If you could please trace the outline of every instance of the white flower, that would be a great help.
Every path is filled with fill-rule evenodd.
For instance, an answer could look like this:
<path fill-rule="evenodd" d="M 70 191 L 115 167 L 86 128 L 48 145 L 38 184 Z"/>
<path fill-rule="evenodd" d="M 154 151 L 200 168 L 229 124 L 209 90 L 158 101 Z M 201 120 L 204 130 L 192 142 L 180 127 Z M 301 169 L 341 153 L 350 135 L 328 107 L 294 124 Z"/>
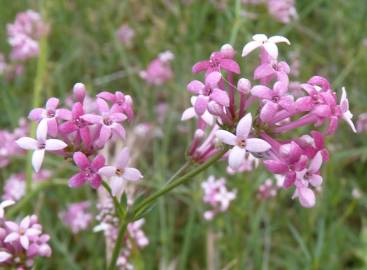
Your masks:
<path fill-rule="evenodd" d="M 242 57 L 244 57 L 254 50 L 260 47 L 264 48 L 266 51 L 272 58 L 277 59 L 278 55 L 278 49 L 276 43 L 282 43 L 280 42 L 286 43 L 290 46 L 290 42 L 287 38 L 280 36 L 273 36 L 269 38 L 266 35 L 262 34 L 257 34 L 253 36 L 253 41 L 248 42 L 244 47 L 242 53 Z"/>

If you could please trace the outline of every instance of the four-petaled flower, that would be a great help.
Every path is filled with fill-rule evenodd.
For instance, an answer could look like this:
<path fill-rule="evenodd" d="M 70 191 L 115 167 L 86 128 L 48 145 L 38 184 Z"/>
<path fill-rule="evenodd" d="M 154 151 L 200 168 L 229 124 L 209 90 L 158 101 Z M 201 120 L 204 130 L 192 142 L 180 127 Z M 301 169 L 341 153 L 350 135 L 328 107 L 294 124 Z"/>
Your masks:
<path fill-rule="evenodd" d="M 230 151 L 228 159 L 229 165 L 232 169 L 237 169 L 242 163 L 245 157 L 246 151 L 257 153 L 267 152 L 271 147 L 269 143 L 261 139 L 255 138 L 248 138 L 252 127 L 252 117 L 251 113 L 248 113 L 239 121 L 236 130 L 236 136 L 228 131 L 224 130 L 217 130 L 216 135 L 223 143 L 234 146 Z"/>
<path fill-rule="evenodd" d="M 286 43 L 290 46 L 290 43 L 288 39 L 284 37 L 280 36 L 273 36 L 269 38 L 266 35 L 262 34 L 257 34 L 252 37 L 253 41 L 248 42 L 244 47 L 242 53 L 242 57 L 244 57 L 254 50 L 260 47 L 265 49 L 265 50 L 273 59 L 277 59 L 278 55 L 278 49 L 276 43 Z"/>
<path fill-rule="evenodd" d="M 40 170 L 44 157 L 46 151 L 56 151 L 64 149 L 68 145 L 62 141 L 58 139 L 47 139 L 47 134 L 48 126 L 46 121 L 41 121 L 37 127 L 36 136 L 37 140 L 29 137 L 22 137 L 16 141 L 17 145 L 22 148 L 28 150 L 34 150 L 32 157 L 32 164 L 35 172 L 38 172 Z"/>
<path fill-rule="evenodd" d="M 95 157 L 93 161 L 90 162 L 85 154 L 81 152 L 76 152 L 73 156 L 73 160 L 80 170 L 80 172 L 71 177 L 69 181 L 69 186 L 74 188 L 75 187 L 79 187 L 88 181 L 93 188 L 97 189 L 101 184 L 102 178 L 97 171 L 105 165 L 105 158 L 100 154 Z"/>
<path fill-rule="evenodd" d="M 140 171 L 135 168 L 128 167 L 128 163 L 130 158 L 129 149 L 126 147 L 121 150 L 121 151 L 116 160 L 115 166 L 105 166 L 98 170 L 100 175 L 107 177 L 111 177 L 111 181 L 110 181 L 112 192 L 114 196 L 121 194 L 123 188 L 124 180 L 133 181 L 138 181 L 143 177 Z"/>

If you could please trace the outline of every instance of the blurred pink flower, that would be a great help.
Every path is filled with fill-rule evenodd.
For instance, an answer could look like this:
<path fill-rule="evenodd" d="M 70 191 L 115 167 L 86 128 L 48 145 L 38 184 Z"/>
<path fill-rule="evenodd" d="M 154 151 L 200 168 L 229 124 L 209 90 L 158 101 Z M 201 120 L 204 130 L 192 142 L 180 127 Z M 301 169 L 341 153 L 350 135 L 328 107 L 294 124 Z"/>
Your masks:
<path fill-rule="evenodd" d="M 63 223 L 69 227 L 74 234 L 76 234 L 88 228 L 91 222 L 93 217 L 91 213 L 88 212 L 88 208 L 90 207 L 90 203 L 88 201 L 84 201 L 84 202 L 73 203 L 69 205 L 65 211 L 61 212 L 59 216 Z"/>
<path fill-rule="evenodd" d="M 145 80 L 148 84 L 158 86 L 163 84 L 169 80 L 173 77 L 173 72 L 170 63 L 174 58 L 174 54 L 169 51 L 167 51 L 162 53 L 148 65 L 147 69 L 140 72 L 140 77 Z"/>
<path fill-rule="evenodd" d="M 127 46 L 131 45 L 133 39 L 135 35 L 135 31 L 127 24 L 124 24 L 120 26 L 116 33 L 118 39 L 123 45 L 127 45 Z"/>
<path fill-rule="evenodd" d="M 289 23 L 292 20 L 297 18 L 298 16 L 295 6 L 295 1 L 293 0 L 267 0 L 267 5 L 269 14 L 277 20 L 285 24 Z"/>

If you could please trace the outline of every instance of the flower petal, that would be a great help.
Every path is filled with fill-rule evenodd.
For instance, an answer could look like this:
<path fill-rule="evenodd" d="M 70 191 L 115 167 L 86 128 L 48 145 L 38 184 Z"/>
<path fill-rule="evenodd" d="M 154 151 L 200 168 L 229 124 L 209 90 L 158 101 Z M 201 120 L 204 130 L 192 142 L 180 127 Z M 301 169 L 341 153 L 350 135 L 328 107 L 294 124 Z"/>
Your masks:
<path fill-rule="evenodd" d="M 235 145 L 237 137 L 233 134 L 228 131 L 224 130 L 217 130 L 216 133 L 216 137 L 221 141 L 226 144 L 231 145 Z"/>
<path fill-rule="evenodd" d="M 5 251 L 0 251 L 0 263 L 2 263 L 6 261 L 12 257 L 13 256 L 9 253 Z"/>
<path fill-rule="evenodd" d="M 102 182 L 102 180 L 100 176 L 98 175 L 94 175 L 90 181 L 90 184 L 92 188 L 97 189 L 99 188 Z"/>
<path fill-rule="evenodd" d="M 29 240 L 27 236 L 25 235 L 24 235 L 20 237 L 20 242 L 23 248 L 26 250 L 29 248 Z"/>
<path fill-rule="evenodd" d="M 231 59 L 221 59 L 220 62 L 220 66 L 221 68 L 233 73 L 240 74 L 240 67 L 237 62 Z"/>
<path fill-rule="evenodd" d="M 197 94 L 201 93 L 205 86 L 201 81 L 197 80 L 194 80 L 190 82 L 187 86 L 187 90 L 192 93 Z"/>
<path fill-rule="evenodd" d="M 194 107 L 195 111 L 198 115 L 201 115 L 206 111 L 208 102 L 208 97 L 201 95 L 200 94 L 196 100 Z"/>
<path fill-rule="evenodd" d="M 305 187 L 301 187 L 296 189 L 299 197 L 299 200 L 302 206 L 306 208 L 311 208 L 315 206 L 316 200 L 314 192 L 309 188 Z"/>
<path fill-rule="evenodd" d="M 85 183 L 86 179 L 84 175 L 82 173 L 78 173 L 74 175 L 70 178 L 68 183 L 69 187 L 74 188 L 80 187 L 81 186 Z"/>
<path fill-rule="evenodd" d="M 230 151 L 228 159 L 228 163 L 231 168 L 235 170 L 236 170 L 243 164 L 246 152 L 246 149 L 238 147 L 239 146 L 234 146 Z"/>
<path fill-rule="evenodd" d="M 251 152 L 259 153 L 267 151 L 270 149 L 271 149 L 271 145 L 267 142 L 264 140 L 256 138 L 248 138 L 246 141 L 246 150 L 250 151 Z"/>
<path fill-rule="evenodd" d="M 310 163 L 310 167 L 309 168 L 311 172 L 315 173 L 319 171 L 323 161 L 322 155 L 320 150 L 319 152 L 317 152 L 315 156 L 313 158 Z"/>
<path fill-rule="evenodd" d="M 66 143 L 60 140 L 56 139 L 47 139 L 45 145 L 45 149 L 49 151 L 55 151 L 64 149 L 67 145 Z"/>
<path fill-rule="evenodd" d="M 219 104 L 226 107 L 229 107 L 229 103 L 230 103 L 229 97 L 226 91 L 220 90 L 222 89 L 215 88 L 212 93 L 211 92 L 210 98 L 215 101 Z"/>
<path fill-rule="evenodd" d="M 56 110 L 57 107 L 59 103 L 59 99 L 58 99 L 54 97 L 50 98 L 49 98 L 46 103 L 46 106 L 45 106 L 47 110 Z"/>
<path fill-rule="evenodd" d="M 103 167 L 98 170 L 98 174 L 102 175 L 100 176 L 111 177 L 116 175 L 116 167 L 112 166 L 105 166 Z"/>
<path fill-rule="evenodd" d="M 37 140 L 34 139 L 29 137 L 22 137 L 17 140 L 16 143 L 20 148 L 27 150 L 36 150 L 38 148 L 38 144 Z"/>
<path fill-rule="evenodd" d="M 250 41 L 252 42 L 248 42 L 244 47 L 242 51 L 242 57 L 245 57 L 246 56 L 254 50 L 261 46 L 261 43 L 257 41 Z"/>
<path fill-rule="evenodd" d="M 130 156 L 129 152 L 129 148 L 128 147 L 124 147 L 120 152 L 116 160 L 116 164 L 119 168 L 123 168 L 127 167 Z"/>
<path fill-rule="evenodd" d="M 200 61 L 195 64 L 192 68 L 192 72 L 194 73 L 198 73 L 208 69 L 209 67 L 209 61 L 205 60 L 204 61 Z"/>
<path fill-rule="evenodd" d="M 241 119 L 238 123 L 236 129 L 236 136 L 241 138 L 242 139 L 246 139 L 248 136 L 251 130 L 252 126 L 252 117 L 251 113 L 248 113 L 243 117 Z"/>
<path fill-rule="evenodd" d="M 123 173 L 123 178 L 130 181 L 137 181 L 143 178 L 143 176 L 140 171 L 135 168 L 125 168 L 124 175 Z"/>
<path fill-rule="evenodd" d="M 323 182 L 323 178 L 319 175 L 318 174 L 314 174 L 310 177 L 309 181 L 311 184 L 312 185 L 315 187 L 321 186 L 322 182 Z"/>
<path fill-rule="evenodd" d="M 221 79 L 222 77 L 221 73 L 216 71 L 215 71 L 208 74 L 205 79 L 205 84 L 212 88 L 216 87 Z"/>
<path fill-rule="evenodd" d="M 99 169 L 105 165 L 105 159 L 103 155 L 102 154 L 98 154 L 94 159 L 91 164 L 91 166 L 94 170 L 98 171 Z"/>
<path fill-rule="evenodd" d="M 80 152 L 75 152 L 73 156 L 73 159 L 76 165 L 82 170 L 87 169 L 85 168 L 89 167 L 90 163 L 88 159 L 84 153 Z"/>
<path fill-rule="evenodd" d="M 277 174 L 283 174 L 287 172 L 288 171 L 288 167 L 284 162 L 277 160 L 266 160 L 264 161 L 263 161 L 266 168 L 271 172 Z"/>
<path fill-rule="evenodd" d="M 8 234 L 3 241 L 5 242 L 3 243 L 9 243 L 15 241 L 19 239 L 19 234 L 17 232 L 13 232 L 9 234 Z"/>
<path fill-rule="evenodd" d="M 43 162 L 45 151 L 44 149 L 34 150 L 32 157 L 32 165 L 34 169 L 35 172 L 37 173 L 40 169 Z"/>
<path fill-rule="evenodd" d="M 290 41 L 286 38 L 282 36 L 273 36 L 269 38 L 268 41 L 268 42 L 275 43 L 282 43 L 282 42 L 287 44 L 290 45 L 291 45 Z"/>
<path fill-rule="evenodd" d="M 36 137 L 38 141 L 42 141 L 43 142 L 45 141 L 47 137 L 48 127 L 48 119 L 45 119 L 41 120 L 37 127 L 36 133 Z"/>
<path fill-rule="evenodd" d="M 273 59 L 277 59 L 278 55 L 278 50 L 277 45 L 274 45 L 276 44 L 270 42 L 266 42 L 263 46 L 266 51 Z"/>
<path fill-rule="evenodd" d="M 256 85 L 251 89 L 251 93 L 252 95 L 262 99 L 270 99 L 272 98 L 274 93 L 273 92 L 271 89 L 265 86 L 261 85 Z"/>
<path fill-rule="evenodd" d="M 188 120 L 195 117 L 196 115 L 195 109 L 193 107 L 189 107 L 191 108 L 186 109 L 183 113 L 181 117 L 181 120 L 184 121 Z"/>
<path fill-rule="evenodd" d="M 101 113 L 105 113 L 109 111 L 109 107 L 107 103 L 104 99 L 100 98 L 97 98 L 96 102 L 97 104 L 98 109 Z"/>

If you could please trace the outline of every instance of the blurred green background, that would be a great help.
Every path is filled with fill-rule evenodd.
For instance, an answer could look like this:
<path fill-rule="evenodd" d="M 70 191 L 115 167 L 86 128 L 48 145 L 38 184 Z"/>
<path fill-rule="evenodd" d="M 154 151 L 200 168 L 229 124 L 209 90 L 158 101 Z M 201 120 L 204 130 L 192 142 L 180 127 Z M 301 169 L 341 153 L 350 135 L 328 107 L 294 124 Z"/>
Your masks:
<path fill-rule="evenodd" d="M 354 116 L 367 111 L 367 47 L 363 45 L 363 39 L 367 37 L 367 0 L 323 0 L 295 1 L 299 19 L 286 25 L 272 19 L 264 8 L 249 6 L 248 11 L 259 13 L 255 21 L 241 15 L 246 7 L 241 1 L 227 1 L 222 8 L 214 1 L 144 0 L 121 1 L 117 0 L 42 1 L 0 0 L 0 51 L 7 54 L 10 49 L 6 39 L 6 24 L 13 21 L 17 12 L 32 9 L 40 12 L 52 27 L 47 40 L 47 67 L 42 86 L 42 101 L 51 96 L 64 97 L 70 95 L 73 84 L 80 81 L 86 84 L 91 94 L 101 90 L 122 90 L 134 97 L 137 120 L 130 126 L 143 121 L 158 125 L 154 111 L 159 100 L 167 102 L 169 109 L 166 120 L 160 127 L 164 135 L 141 148 L 143 155 L 138 158 L 138 166 L 145 175 L 145 184 L 153 189 L 159 187 L 184 161 L 184 154 L 192 133 L 183 134 L 178 131 L 181 113 L 189 104 L 189 95 L 185 89 L 188 82 L 197 77 L 191 73 L 191 67 L 196 61 L 208 58 L 211 52 L 229 41 L 239 53 L 255 32 L 269 35 L 285 35 L 292 43 L 291 47 L 281 46 L 280 59 L 289 59 L 292 51 L 298 51 L 301 66 L 298 81 L 304 81 L 316 74 L 327 77 L 339 94 L 342 86 L 346 86 Z M 284 189 L 274 200 L 262 201 L 256 199 L 256 189 L 268 176 L 263 168 L 258 168 L 255 172 L 227 177 L 229 188 L 237 188 L 237 198 L 226 213 L 221 214 L 211 223 L 201 218 L 205 208 L 201 199 L 200 181 L 206 179 L 208 175 L 225 176 L 225 164 L 220 164 L 201 175 L 191 185 L 179 188 L 163 199 L 147 216 L 144 228 L 150 240 L 150 245 L 142 251 L 133 253 L 133 261 L 137 269 L 342 269 L 367 269 L 367 201 L 366 197 L 367 145 L 366 134 L 353 135 L 346 124 L 342 124 L 336 135 L 328 141 L 332 157 L 324 169 L 324 185 L 314 209 L 302 209 L 297 202 L 290 199 L 292 192 Z M 102 235 L 87 231 L 74 236 L 60 223 L 57 214 L 68 203 L 85 199 L 95 200 L 95 194 L 86 186 L 77 190 L 53 187 L 40 194 L 24 209 L 23 213 L 38 212 L 45 230 L 52 238 L 53 257 L 37 263 L 37 269 L 104 269 L 104 247 Z M 20 117 L 26 116 L 32 107 L 33 86 L 38 62 L 36 58 L 26 64 L 25 74 L 12 81 L 0 80 L 0 124 L 3 129 L 16 127 Z M 162 86 L 156 87 L 149 86 L 137 75 L 157 54 L 169 49 L 176 55 L 173 62 L 174 78 Z M 115 34 L 120 25 L 127 22 L 135 31 L 134 43 L 129 48 L 120 44 Z M 18 160 L 0 172 L 2 183 L 10 174 L 23 169 L 24 161 Z M 242 76 L 250 78 L 254 63 L 240 59 Z M 122 70 L 126 76 L 113 80 L 106 80 L 106 76 Z M 353 198 L 352 190 L 357 188 L 361 193 L 361 198 Z M 54 169 L 55 164 L 50 160 L 46 167 Z"/>

